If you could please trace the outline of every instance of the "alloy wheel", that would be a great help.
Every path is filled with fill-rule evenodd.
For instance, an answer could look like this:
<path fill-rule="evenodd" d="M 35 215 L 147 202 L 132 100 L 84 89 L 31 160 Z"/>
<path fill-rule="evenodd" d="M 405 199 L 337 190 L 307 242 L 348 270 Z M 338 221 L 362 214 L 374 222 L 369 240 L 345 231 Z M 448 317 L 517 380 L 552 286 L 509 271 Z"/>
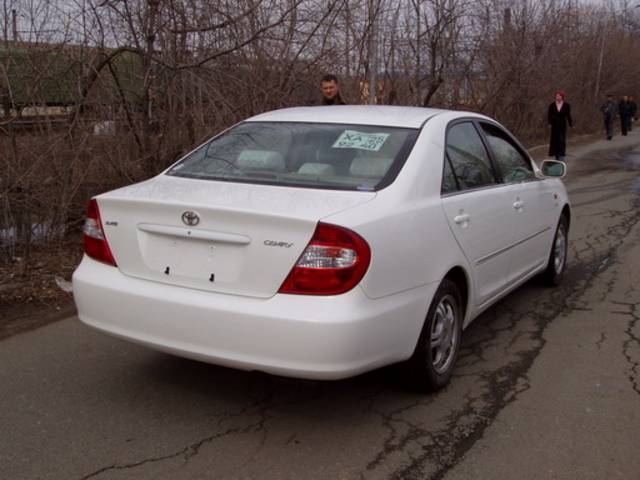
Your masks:
<path fill-rule="evenodd" d="M 558 228 L 554 245 L 554 268 L 557 275 L 561 274 L 564 269 L 566 254 L 566 232 L 564 226 L 561 224 Z"/>
<path fill-rule="evenodd" d="M 430 339 L 430 352 L 431 360 L 434 370 L 439 374 L 446 372 L 450 367 L 455 355 L 459 338 L 459 333 L 456 301 L 454 297 L 450 295 L 446 295 L 440 301 L 436 308 L 432 324 Z"/>

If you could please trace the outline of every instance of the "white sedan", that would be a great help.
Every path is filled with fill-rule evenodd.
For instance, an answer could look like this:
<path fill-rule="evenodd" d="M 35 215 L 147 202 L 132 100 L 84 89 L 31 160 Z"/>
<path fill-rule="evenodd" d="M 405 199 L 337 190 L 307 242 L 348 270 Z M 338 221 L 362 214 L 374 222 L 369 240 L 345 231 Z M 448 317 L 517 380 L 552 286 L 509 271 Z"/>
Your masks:
<path fill-rule="evenodd" d="M 432 390 L 443 387 L 450 379 L 464 328 L 480 313 L 526 280 L 539 275 L 551 285 L 559 283 L 565 268 L 570 211 L 568 197 L 560 179 L 566 171 L 563 162 L 544 161 L 540 170 L 519 142 L 497 122 L 475 113 L 404 107 L 347 106 L 294 108 L 264 113 L 237 124 L 194 150 L 160 175 L 143 182 L 100 195 L 91 200 L 84 229 L 85 255 L 72 280 L 80 320 L 100 331 L 162 351 L 220 365 L 302 378 L 339 379 L 401 361 L 413 385 Z"/>

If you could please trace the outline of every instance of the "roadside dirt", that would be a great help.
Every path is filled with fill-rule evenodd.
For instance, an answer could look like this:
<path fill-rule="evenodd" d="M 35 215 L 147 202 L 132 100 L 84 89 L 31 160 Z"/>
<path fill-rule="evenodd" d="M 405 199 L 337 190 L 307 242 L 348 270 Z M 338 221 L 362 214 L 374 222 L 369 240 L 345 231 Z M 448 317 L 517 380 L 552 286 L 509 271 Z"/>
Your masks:
<path fill-rule="evenodd" d="M 0 263 L 0 340 L 24 331 L 32 329 L 74 314 L 75 310 L 72 294 L 64 291 L 57 285 L 56 278 L 69 282 L 73 271 L 82 258 L 82 244 L 80 234 L 78 233 L 57 246 L 35 247 L 27 260 L 15 256 L 9 263 Z"/>

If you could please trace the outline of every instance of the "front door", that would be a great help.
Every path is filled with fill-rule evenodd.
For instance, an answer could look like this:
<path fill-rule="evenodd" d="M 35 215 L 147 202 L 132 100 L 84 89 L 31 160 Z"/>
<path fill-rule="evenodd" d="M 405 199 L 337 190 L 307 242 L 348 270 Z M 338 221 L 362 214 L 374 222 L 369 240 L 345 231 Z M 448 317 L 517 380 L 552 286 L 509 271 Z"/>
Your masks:
<path fill-rule="evenodd" d="M 496 125 L 480 121 L 480 124 L 502 179 L 509 192 L 508 202 L 512 210 L 512 224 L 515 235 L 514 242 L 510 254 L 509 283 L 515 283 L 528 276 L 533 272 L 540 269 L 546 262 L 549 253 L 548 248 L 550 242 L 551 228 L 548 221 L 549 215 L 543 211 L 543 202 L 548 193 L 544 193 L 545 186 L 543 181 L 536 178 L 531 161 L 528 156 L 518 144 L 503 130 Z"/>

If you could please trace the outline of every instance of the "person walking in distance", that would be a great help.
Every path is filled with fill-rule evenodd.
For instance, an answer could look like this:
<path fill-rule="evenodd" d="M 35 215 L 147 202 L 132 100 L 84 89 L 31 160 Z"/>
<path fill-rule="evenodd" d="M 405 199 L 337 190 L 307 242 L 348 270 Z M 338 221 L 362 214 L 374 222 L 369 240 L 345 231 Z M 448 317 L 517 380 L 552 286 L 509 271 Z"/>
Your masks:
<path fill-rule="evenodd" d="M 562 161 L 566 155 L 566 143 L 567 123 L 571 128 L 573 125 L 570 104 L 565 101 L 566 94 L 562 91 L 557 91 L 555 95 L 555 101 L 549 105 L 548 112 L 548 122 L 550 129 L 549 156 Z"/>
<path fill-rule="evenodd" d="M 340 90 L 340 86 L 336 75 L 329 74 L 322 77 L 321 82 L 321 89 L 323 97 L 322 101 L 322 105 L 346 105 L 346 103 L 342 97 Z"/>
<path fill-rule="evenodd" d="M 618 107 L 618 112 L 620 117 L 621 125 L 621 131 L 623 136 L 626 136 L 630 126 L 632 115 L 632 108 L 627 96 L 625 94 L 619 102 Z"/>
<path fill-rule="evenodd" d="M 607 140 L 611 140 L 613 136 L 613 124 L 617 111 L 617 106 L 613 100 L 613 96 L 609 94 L 606 101 L 601 105 L 600 109 L 603 115 L 603 117 Z"/>
<path fill-rule="evenodd" d="M 631 131 L 633 126 L 633 123 L 636 121 L 637 117 L 636 118 L 637 112 L 637 104 L 635 101 L 634 96 L 629 95 L 629 103 L 631 110 L 631 117 L 629 125 L 629 131 Z"/>

